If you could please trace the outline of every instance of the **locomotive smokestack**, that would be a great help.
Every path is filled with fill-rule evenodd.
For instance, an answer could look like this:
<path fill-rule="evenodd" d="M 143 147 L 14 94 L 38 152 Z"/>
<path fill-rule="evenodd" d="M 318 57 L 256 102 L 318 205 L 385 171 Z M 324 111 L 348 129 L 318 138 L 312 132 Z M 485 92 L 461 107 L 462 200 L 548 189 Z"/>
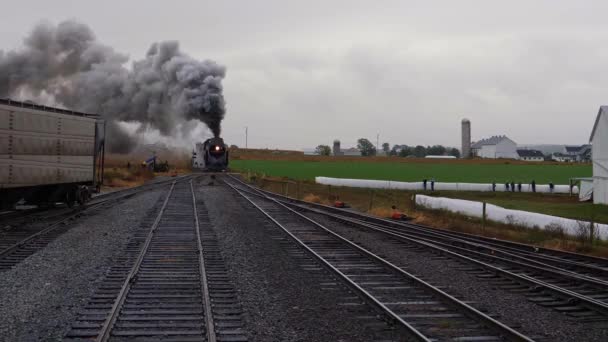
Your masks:
<path fill-rule="evenodd" d="M 225 67 L 209 60 L 199 60 L 192 58 L 180 51 L 179 42 L 167 41 L 152 44 L 144 58 L 133 62 L 131 68 L 124 67 L 129 58 L 98 42 L 89 26 L 73 21 L 65 21 L 56 26 L 49 23 L 38 24 L 24 41 L 24 48 L 18 51 L 0 52 L 0 98 L 32 99 L 39 103 L 59 105 L 75 110 L 100 114 L 111 123 L 108 130 L 108 145 L 113 152 L 126 152 L 136 145 L 136 141 L 123 132 L 118 122 L 138 122 L 145 128 L 157 129 L 163 136 L 176 136 L 183 133 L 192 120 L 204 122 L 215 136 L 219 136 L 221 122 L 225 114 L 222 82 L 226 72 Z"/>

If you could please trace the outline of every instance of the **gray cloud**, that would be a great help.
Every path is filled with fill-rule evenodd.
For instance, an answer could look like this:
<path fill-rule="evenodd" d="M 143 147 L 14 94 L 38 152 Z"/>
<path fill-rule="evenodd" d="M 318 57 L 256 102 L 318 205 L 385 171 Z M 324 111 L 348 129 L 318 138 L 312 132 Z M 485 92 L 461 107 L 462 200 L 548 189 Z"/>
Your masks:
<path fill-rule="evenodd" d="M 148 47 L 148 42 L 163 39 L 179 39 L 181 46 L 195 58 L 210 57 L 230 66 L 230 76 L 223 81 L 225 95 L 230 101 L 230 113 L 223 122 L 223 135 L 228 143 L 244 144 L 244 126 L 249 126 L 249 145 L 258 147 L 297 148 L 316 146 L 340 137 L 347 146 L 363 136 L 374 139 L 376 133 L 391 143 L 459 145 L 460 118 L 467 116 L 473 121 L 473 138 L 505 133 L 519 143 L 584 143 L 588 137 L 598 106 L 606 102 L 608 86 L 604 81 L 606 74 L 608 23 L 603 17 L 608 5 L 605 1 L 529 1 L 517 0 L 506 2 L 475 0 L 429 2 L 392 0 L 383 1 L 382 6 L 366 1 L 341 0 L 286 3 L 278 0 L 243 2 L 180 1 L 181 11 L 176 11 L 173 5 L 153 2 L 146 6 L 133 2 L 108 1 L 108 6 L 93 6 L 89 3 L 60 0 L 48 5 L 25 0 L 11 7 L 11 14 L 0 23 L 0 45 L 6 49 L 18 46 L 21 35 L 38 17 L 32 18 L 32 7 L 55 22 L 73 16 L 93 27 L 101 40 L 121 51 L 137 56 Z"/>
<path fill-rule="evenodd" d="M 110 148 L 115 152 L 128 152 L 135 144 L 117 122 L 138 122 L 145 128 L 158 129 L 162 135 L 171 136 L 189 131 L 177 128 L 187 121 L 196 120 L 204 122 L 216 136 L 220 134 L 220 125 L 225 113 L 222 82 L 226 68 L 212 61 L 198 61 L 182 53 L 177 41 L 166 41 L 153 44 L 149 49 L 144 59 L 133 62 L 131 70 L 123 67 L 129 58 L 97 42 L 91 29 L 84 24 L 74 21 L 65 21 L 55 26 L 47 22 L 37 25 L 24 40 L 24 48 L 0 54 L 0 97 L 14 97 L 25 92 L 39 99 L 41 94 L 49 95 L 56 103 L 71 109 L 100 114 L 110 121 L 108 128 Z"/>

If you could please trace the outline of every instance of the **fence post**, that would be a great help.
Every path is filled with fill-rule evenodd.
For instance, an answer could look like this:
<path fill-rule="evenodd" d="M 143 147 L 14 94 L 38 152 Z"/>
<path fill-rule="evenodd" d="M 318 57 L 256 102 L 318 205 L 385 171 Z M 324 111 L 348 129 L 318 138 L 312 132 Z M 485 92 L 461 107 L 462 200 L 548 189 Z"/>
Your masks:
<path fill-rule="evenodd" d="M 595 226 L 594 222 L 595 218 L 595 207 L 593 203 L 591 205 L 591 211 L 590 230 L 590 237 L 589 235 L 590 241 L 590 246 L 593 246 L 594 240 L 594 232 Z"/>
<path fill-rule="evenodd" d="M 296 182 L 296 199 L 300 199 L 300 182 L 298 179 Z"/>
<path fill-rule="evenodd" d="M 486 204 L 485 200 L 482 204 L 482 230 L 485 231 L 486 221 Z"/>
<path fill-rule="evenodd" d="M 416 193 L 414 193 L 411 198 L 412 198 L 412 210 L 415 211 L 416 211 L 417 207 L 416 200 Z"/>

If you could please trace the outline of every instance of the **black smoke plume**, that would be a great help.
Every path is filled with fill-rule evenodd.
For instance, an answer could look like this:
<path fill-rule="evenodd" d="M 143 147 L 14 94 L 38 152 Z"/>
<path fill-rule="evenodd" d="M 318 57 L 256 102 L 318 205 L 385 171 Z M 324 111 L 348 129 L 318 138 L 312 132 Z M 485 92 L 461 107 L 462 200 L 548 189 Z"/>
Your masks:
<path fill-rule="evenodd" d="M 36 26 L 24 40 L 24 47 L 16 51 L 0 51 L 0 98 L 18 98 L 25 94 L 34 99 L 49 98 L 56 104 L 74 110 L 100 114 L 109 121 L 107 141 L 113 152 L 127 152 L 137 144 L 117 123 L 121 122 L 137 122 L 142 124 L 142 128 L 157 128 L 163 136 L 175 136 L 183 132 L 178 128 L 191 120 L 203 121 L 217 137 L 220 133 L 220 125 L 225 113 L 225 103 L 222 92 L 222 82 L 226 72 L 226 68 L 210 60 L 199 61 L 180 52 L 178 41 L 166 41 L 152 44 L 144 59 L 133 61 L 131 68 L 124 67 L 129 58 L 96 41 L 94 34 L 88 26 L 75 21 L 64 21 L 57 25 L 42 23 Z"/>

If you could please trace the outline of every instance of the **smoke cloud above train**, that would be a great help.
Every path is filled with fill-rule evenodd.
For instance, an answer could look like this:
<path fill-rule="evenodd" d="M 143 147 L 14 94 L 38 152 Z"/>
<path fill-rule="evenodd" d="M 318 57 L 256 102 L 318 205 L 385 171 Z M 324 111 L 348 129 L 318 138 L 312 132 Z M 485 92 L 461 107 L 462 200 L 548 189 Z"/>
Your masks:
<path fill-rule="evenodd" d="M 222 81 L 226 73 L 226 67 L 209 60 L 197 60 L 183 53 L 177 41 L 165 41 L 152 44 L 143 59 L 134 61 L 130 68 L 126 67 L 129 57 L 97 41 L 93 32 L 87 25 L 74 21 L 65 21 L 56 25 L 45 23 L 38 24 L 25 39 L 23 48 L 13 51 L 0 51 L 0 98 L 8 98 L 49 102 L 74 110 L 100 114 L 108 120 L 107 141 L 111 151 L 126 153 L 136 145 L 134 140 L 120 127 L 119 122 L 139 122 L 142 129 L 149 128 L 157 129 L 163 136 L 176 136 L 185 132 L 189 120 L 198 120 L 206 124 L 215 136 L 219 136 L 226 109 L 223 94 Z"/>

